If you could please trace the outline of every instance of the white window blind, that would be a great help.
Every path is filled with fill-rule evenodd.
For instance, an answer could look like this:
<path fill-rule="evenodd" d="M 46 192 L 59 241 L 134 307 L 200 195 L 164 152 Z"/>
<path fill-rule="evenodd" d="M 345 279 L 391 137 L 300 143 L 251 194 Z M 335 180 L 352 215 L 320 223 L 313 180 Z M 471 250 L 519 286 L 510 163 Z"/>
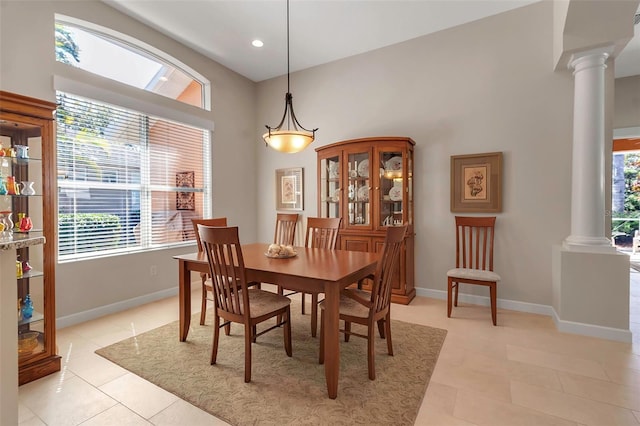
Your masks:
<path fill-rule="evenodd" d="M 60 261 L 166 247 L 195 239 L 191 223 L 192 218 L 204 217 L 205 205 L 211 205 L 208 183 L 210 179 L 209 153 L 210 149 L 209 131 L 66 93 L 58 92 L 57 145 L 59 230 L 59 257 Z"/>

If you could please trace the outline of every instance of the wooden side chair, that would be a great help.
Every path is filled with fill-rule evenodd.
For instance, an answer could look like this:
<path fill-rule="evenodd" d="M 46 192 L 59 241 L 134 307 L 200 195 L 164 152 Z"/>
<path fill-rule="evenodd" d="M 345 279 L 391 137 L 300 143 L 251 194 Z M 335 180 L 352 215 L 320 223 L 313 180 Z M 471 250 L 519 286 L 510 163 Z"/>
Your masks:
<path fill-rule="evenodd" d="M 318 248 L 335 249 L 337 241 L 341 218 L 326 218 L 308 217 L 307 222 L 305 241 L 305 247 Z M 311 333 L 314 338 L 316 336 L 317 328 L 318 298 L 318 294 L 314 292 L 311 296 Z M 305 314 L 305 293 L 303 292 L 301 297 L 302 299 L 302 314 Z"/>
<path fill-rule="evenodd" d="M 295 234 L 299 215 L 294 213 L 289 214 L 283 213 L 277 213 L 274 237 L 273 243 L 283 245 L 293 245 L 295 240 Z M 284 295 L 283 288 L 275 283 L 277 286 L 277 291 L 279 295 L 289 296 L 294 294 L 297 292 L 292 292 Z"/>
<path fill-rule="evenodd" d="M 270 292 L 255 288 L 248 288 L 242 251 L 237 227 L 210 227 L 198 224 L 198 230 L 208 261 L 211 279 L 214 292 L 214 333 L 211 360 L 212 365 L 216 363 L 220 331 L 221 327 L 233 322 L 244 324 L 245 350 L 245 382 L 251 382 L 251 345 L 258 336 L 284 325 L 283 330 L 285 352 L 292 357 L 290 304 L 291 300 L 286 297 Z M 281 317 L 277 324 L 258 333 L 256 325 L 274 317 Z M 220 324 L 221 317 L 225 323 Z"/>
<path fill-rule="evenodd" d="M 299 214 L 292 214 L 278 213 L 277 215 L 273 244 L 289 245 L 293 245 L 295 240 L 295 235 Z"/>
<path fill-rule="evenodd" d="M 200 276 L 202 284 L 202 298 L 201 305 L 200 326 L 205 324 L 207 304 L 207 300 L 213 301 L 213 286 L 208 282 L 209 274 L 201 271 Z M 204 251 L 198 230 L 198 225 L 225 227 L 227 226 L 227 217 L 223 217 L 219 218 L 199 219 L 192 219 L 193 228 L 195 233 L 198 250 L 200 252 L 204 252 Z"/>
<path fill-rule="evenodd" d="M 366 338 L 368 342 L 367 350 L 368 356 L 368 374 L 370 380 L 375 380 L 375 352 L 374 347 L 376 332 L 375 333 L 376 323 L 381 331 L 381 337 L 386 338 L 388 355 L 393 355 L 390 320 L 390 310 L 392 279 L 398 263 L 407 229 L 407 225 L 401 226 L 389 226 L 387 230 L 380 260 L 378 262 L 374 276 L 371 293 L 355 288 L 347 288 L 341 292 L 339 311 L 340 319 L 344 321 L 344 329 L 339 330 L 345 334 L 344 341 L 348 342 L 351 335 Z M 320 349 L 319 358 L 320 364 L 324 364 L 324 302 L 321 302 Z M 367 335 L 360 334 L 351 330 L 351 322 L 367 326 Z"/>
<path fill-rule="evenodd" d="M 448 307 L 447 317 L 451 317 L 452 305 L 458 306 L 458 295 L 460 283 L 488 286 L 490 291 L 491 311 L 493 325 L 497 325 L 497 312 L 496 308 L 497 292 L 497 283 L 501 279 L 499 275 L 493 271 L 493 254 L 496 217 L 464 217 L 456 216 L 456 268 L 447 271 L 448 281 L 447 299 Z"/>

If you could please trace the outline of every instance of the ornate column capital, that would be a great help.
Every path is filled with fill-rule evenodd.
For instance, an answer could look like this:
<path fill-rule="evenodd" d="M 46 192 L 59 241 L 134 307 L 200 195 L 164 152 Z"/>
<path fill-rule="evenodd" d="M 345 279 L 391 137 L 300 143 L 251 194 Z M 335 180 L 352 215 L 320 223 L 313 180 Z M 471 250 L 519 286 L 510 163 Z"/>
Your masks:
<path fill-rule="evenodd" d="M 606 46 L 600 48 L 577 52 L 571 55 L 568 62 L 568 68 L 574 70 L 574 74 L 585 69 L 596 67 L 606 68 L 606 62 L 614 50 L 614 46 Z"/>

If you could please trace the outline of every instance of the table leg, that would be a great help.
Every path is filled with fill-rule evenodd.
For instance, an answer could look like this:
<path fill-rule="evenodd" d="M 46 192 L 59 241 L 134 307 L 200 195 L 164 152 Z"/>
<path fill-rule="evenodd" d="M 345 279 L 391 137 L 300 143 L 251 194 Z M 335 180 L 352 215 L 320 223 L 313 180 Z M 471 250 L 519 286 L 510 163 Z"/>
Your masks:
<path fill-rule="evenodd" d="M 337 396 L 339 373 L 340 360 L 339 347 L 339 304 L 340 290 L 338 286 L 330 285 L 325 288 L 324 335 L 324 355 L 325 372 L 328 394 L 331 399 L 335 399 Z"/>
<path fill-rule="evenodd" d="M 191 271 L 187 268 L 186 261 L 180 259 L 179 264 L 179 319 L 180 341 L 186 341 L 190 326 L 191 312 Z"/>

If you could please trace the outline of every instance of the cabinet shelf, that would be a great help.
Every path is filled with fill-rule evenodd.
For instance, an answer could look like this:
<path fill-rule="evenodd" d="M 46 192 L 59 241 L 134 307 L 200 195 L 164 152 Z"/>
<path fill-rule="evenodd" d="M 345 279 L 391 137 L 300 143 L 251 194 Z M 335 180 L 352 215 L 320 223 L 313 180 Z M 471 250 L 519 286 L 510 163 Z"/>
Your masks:
<path fill-rule="evenodd" d="M 34 311 L 31 318 L 21 318 L 18 322 L 18 327 L 31 324 L 41 321 L 45 320 L 44 314 L 40 312 Z"/>

